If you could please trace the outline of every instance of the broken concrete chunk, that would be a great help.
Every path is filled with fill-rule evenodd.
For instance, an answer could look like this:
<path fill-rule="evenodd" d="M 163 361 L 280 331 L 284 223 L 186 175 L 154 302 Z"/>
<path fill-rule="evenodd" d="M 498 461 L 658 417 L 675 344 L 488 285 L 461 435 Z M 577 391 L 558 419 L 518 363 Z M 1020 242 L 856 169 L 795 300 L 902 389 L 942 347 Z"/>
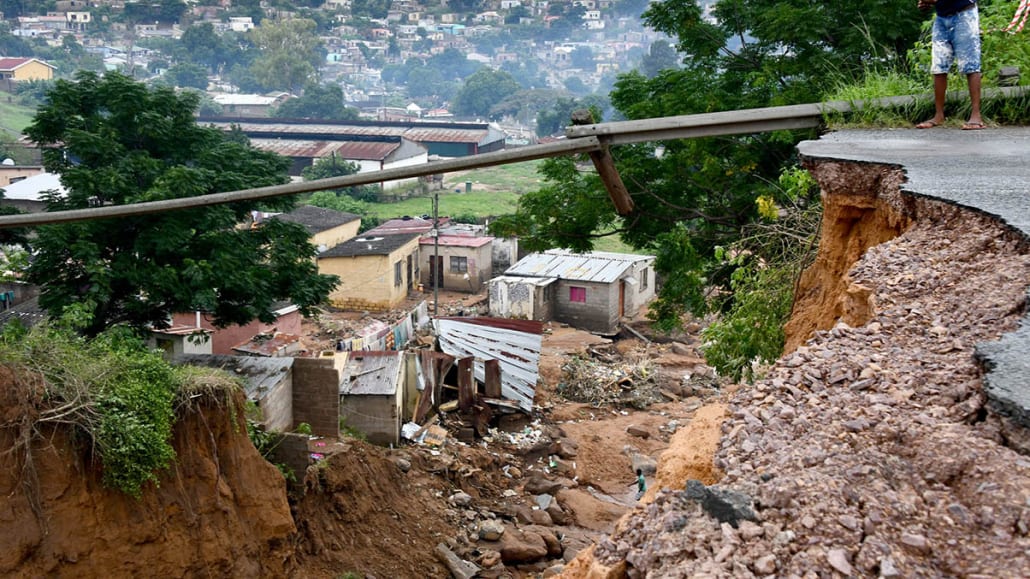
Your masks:
<path fill-rule="evenodd" d="M 854 570 L 848 559 L 847 551 L 843 549 L 832 549 L 827 552 L 827 560 L 830 566 L 845 576 L 849 577 L 854 575 Z"/>
<path fill-rule="evenodd" d="M 534 532 L 512 529 L 501 536 L 501 546 L 500 551 L 502 559 L 506 564 L 528 563 L 538 561 L 548 556 L 548 547 L 542 536 Z"/>
<path fill-rule="evenodd" d="M 481 522 L 478 534 L 480 540 L 491 541 L 496 541 L 501 538 L 505 531 L 504 525 L 499 520 L 489 520 Z"/>
<path fill-rule="evenodd" d="M 544 510 L 548 509 L 554 500 L 553 496 L 549 494 L 540 494 L 535 497 L 535 501 L 537 505 L 540 509 Z"/>
<path fill-rule="evenodd" d="M 472 497 L 466 493 L 462 492 L 457 492 L 449 497 L 449 501 L 452 505 L 460 507 L 466 507 L 470 505 L 472 501 Z"/>
<path fill-rule="evenodd" d="M 650 437 L 650 432 L 643 428 L 635 425 L 630 425 L 626 430 L 627 434 L 637 437 L 646 439 Z"/>
<path fill-rule="evenodd" d="M 563 487 L 562 483 L 556 481 L 552 481 L 545 478 L 541 474 L 534 473 L 524 486 L 524 492 L 535 495 L 546 494 L 554 495 Z"/>

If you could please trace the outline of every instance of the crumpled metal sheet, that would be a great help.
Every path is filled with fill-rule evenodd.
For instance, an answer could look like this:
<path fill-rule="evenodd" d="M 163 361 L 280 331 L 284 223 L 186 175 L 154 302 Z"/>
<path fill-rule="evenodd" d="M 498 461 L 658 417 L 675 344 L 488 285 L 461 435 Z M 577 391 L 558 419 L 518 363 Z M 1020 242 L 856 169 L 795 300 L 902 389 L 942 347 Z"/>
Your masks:
<path fill-rule="evenodd" d="M 485 382 L 484 360 L 497 359 L 501 367 L 501 390 L 503 398 L 516 401 L 520 409 L 531 413 L 535 395 L 535 389 L 539 376 L 539 364 L 542 345 L 542 323 L 485 317 L 460 318 L 438 318 L 433 321 L 441 351 L 458 358 L 475 357 L 474 374 L 477 381 Z"/>

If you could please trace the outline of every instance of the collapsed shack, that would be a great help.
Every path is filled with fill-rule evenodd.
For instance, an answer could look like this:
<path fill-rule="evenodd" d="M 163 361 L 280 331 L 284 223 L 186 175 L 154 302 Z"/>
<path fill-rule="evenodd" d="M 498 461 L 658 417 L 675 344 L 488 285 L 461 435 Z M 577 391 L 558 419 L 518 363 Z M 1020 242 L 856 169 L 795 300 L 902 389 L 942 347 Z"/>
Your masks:
<path fill-rule="evenodd" d="M 543 324 L 538 322 L 477 317 L 471 318 L 435 318 L 434 323 L 439 351 L 422 350 L 416 358 L 419 396 L 411 422 L 405 425 L 404 436 L 414 441 L 434 441 L 443 434 L 435 422 L 448 420 L 459 439 L 468 441 L 488 435 L 491 422 L 496 418 L 500 421 L 517 413 L 532 413 L 542 342 Z"/>

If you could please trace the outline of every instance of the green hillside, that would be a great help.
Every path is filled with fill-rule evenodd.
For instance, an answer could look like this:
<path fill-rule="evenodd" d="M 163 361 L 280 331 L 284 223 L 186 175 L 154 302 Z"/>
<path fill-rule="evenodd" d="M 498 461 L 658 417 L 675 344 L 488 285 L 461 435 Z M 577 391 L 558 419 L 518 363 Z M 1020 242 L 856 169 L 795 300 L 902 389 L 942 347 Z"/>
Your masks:
<path fill-rule="evenodd" d="M 10 136 L 16 139 L 20 136 L 25 127 L 30 124 L 36 112 L 35 108 L 21 105 L 10 102 L 6 99 L 0 98 L 0 128 L 5 136 Z"/>

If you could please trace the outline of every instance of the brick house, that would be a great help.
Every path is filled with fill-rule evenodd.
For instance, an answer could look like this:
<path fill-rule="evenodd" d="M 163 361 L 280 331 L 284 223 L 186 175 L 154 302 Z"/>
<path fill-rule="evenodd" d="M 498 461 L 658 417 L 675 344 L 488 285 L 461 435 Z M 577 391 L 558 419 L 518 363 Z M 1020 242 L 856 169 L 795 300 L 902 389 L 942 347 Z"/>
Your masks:
<path fill-rule="evenodd" d="M 421 279 L 425 286 L 432 288 L 438 272 L 441 289 L 475 293 L 481 290 L 483 286 L 493 275 L 492 244 L 495 238 L 487 236 L 441 235 L 436 238 L 424 235 L 420 240 L 422 258 Z"/>
<path fill-rule="evenodd" d="M 597 252 L 579 254 L 560 250 L 528 255 L 506 271 L 504 275 L 490 280 L 490 311 L 493 316 L 514 317 L 541 321 L 556 320 L 584 330 L 602 334 L 615 334 L 623 317 L 634 317 L 655 295 L 654 256 Z"/>
<path fill-rule="evenodd" d="M 288 213 L 276 215 L 274 219 L 300 224 L 306 228 L 311 238 L 311 243 L 323 251 L 355 237 L 360 227 L 360 217 L 355 214 L 307 205 L 298 208 Z"/>
<path fill-rule="evenodd" d="M 319 273 L 339 276 L 342 283 L 329 295 L 329 301 L 336 307 L 353 310 L 384 311 L 395 307 L 402 302 L 413 287 L 418 276 L 419 233 L 381 234 L 372 231 L 337 245 L 319 254 L 317 258 Z"/>

